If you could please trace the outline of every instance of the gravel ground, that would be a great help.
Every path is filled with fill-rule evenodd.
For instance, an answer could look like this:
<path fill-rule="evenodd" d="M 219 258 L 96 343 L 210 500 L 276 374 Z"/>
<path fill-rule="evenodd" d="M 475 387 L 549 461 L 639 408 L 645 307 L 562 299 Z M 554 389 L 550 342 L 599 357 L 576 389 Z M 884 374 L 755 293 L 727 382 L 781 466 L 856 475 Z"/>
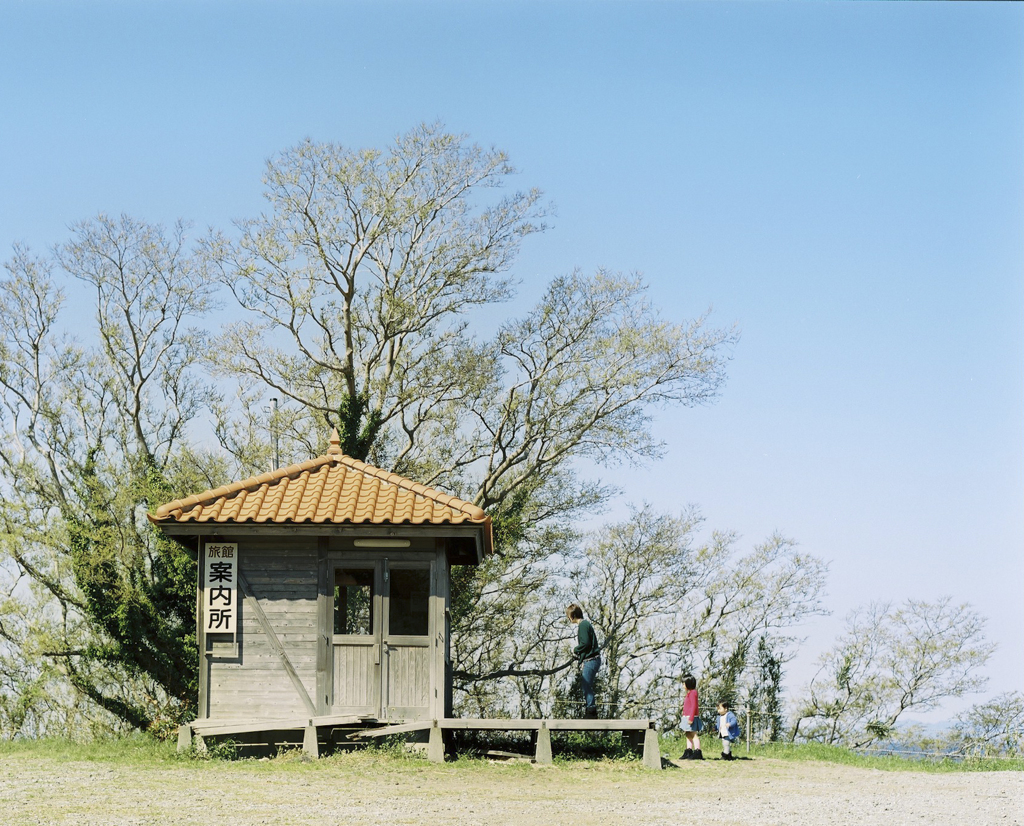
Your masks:
<path fill-rule="evenodd" d="M 887 772 L 824 763 L 771 760 L 669 764 L 664 772 L 652 772 L 619 763 L 580 763 L 538 767 L 525 762 L 436 766 L 421 760 L 328 760 L 306 765 L 299 761 L 180 763 L 133 767 L 103 762 L 66 762 L 29 755 L 0 758 L 0 822 L 6 826 L 33 824 L 117 825 L 140 824 L 430 824 L 581 824 L 743 824 L 747 826 L 870 826 L 874 824 L 969 824 L 973 826 L 1024 824 L 1024 772 L 950 773 Z"/>

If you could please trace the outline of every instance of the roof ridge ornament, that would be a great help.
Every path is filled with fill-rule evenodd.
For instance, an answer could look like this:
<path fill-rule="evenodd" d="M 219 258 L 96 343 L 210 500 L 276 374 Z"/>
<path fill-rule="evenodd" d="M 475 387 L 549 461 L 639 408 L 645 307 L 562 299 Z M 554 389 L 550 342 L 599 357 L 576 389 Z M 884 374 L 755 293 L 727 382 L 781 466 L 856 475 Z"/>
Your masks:
<path fill-rule="evenodd" d="M 330 433 L 328 454 L 343 454 L 340 445 L 340 437 L 337 429 L 335 426 Z"/>

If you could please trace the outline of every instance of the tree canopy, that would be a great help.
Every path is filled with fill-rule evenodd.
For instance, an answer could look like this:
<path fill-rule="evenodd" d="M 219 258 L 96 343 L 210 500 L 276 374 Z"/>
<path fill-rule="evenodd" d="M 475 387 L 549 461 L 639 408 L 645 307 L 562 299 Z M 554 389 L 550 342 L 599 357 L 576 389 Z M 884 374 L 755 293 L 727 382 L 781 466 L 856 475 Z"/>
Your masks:
<path fill-rule="evenodd" d="M 672 726 L 678 674 L 696 668 L 714 696 L 754 698 L 779 717 L 782 666 L 796 649 L 795 626 L 822 612 L 827 565 L 780 534 L 744 550 L 728 531 L 701 536 L 702 520 L 693 508 L 672 516 L 641 505 L 626 520 L 585 532 L 578 526 L 619 491 L 583 468 L 656 461 L 663 451 L 650 426 L 659 409 L 709 404 L 722 392 L 737 331 L 702 314 L 690 319 L 666 318 L 638 274 L 563 272 L 507 313 L 502 305 L 518 295 L 513 266 L 523 241 L 544 230 L 550 210 L 537 189 L 505 191 L 517 172 L 504 152 L 479 146 L 434 124 L 414 128 L 383 148 L 358 149 L 306 140 L 268 160 L 264 213 L 194 239 L 183 222 L 167 229 L 127 216 L 99 216 L 72 226 L 69 239 L 42 256 L 16 246 L 0 291 L 0 736 L 131 728 L 164 731 L 194 713 L 197 671 L 194 555 L 151 528 L 145 513 L 167 499 L 267 469 L 278 440 L 287 463 L 320 454 L 329 427 L 338 427 L 344 452 L 475 502 L 494 519 L 497 553 L 481 566 L 452 571 L 453 670 L 462 708 L 479 713 L 572 713 L 567 624 L 557 624 L 567 600 L 585 605 L 605 645 L 604 691 L 611 711 L 643 709 Z M 865 648 L 856 627 L 836 645 L 804 705 L 803 735 L 856 738 L 867 723 L 890 727 L 901 712 L 971 689 L 987 651 L 975 613 L 943 602 L 871 609 L 870 620 L 889 630 Z M 940 662 L 952 652 L 962 668 L 960 680 Z"/>

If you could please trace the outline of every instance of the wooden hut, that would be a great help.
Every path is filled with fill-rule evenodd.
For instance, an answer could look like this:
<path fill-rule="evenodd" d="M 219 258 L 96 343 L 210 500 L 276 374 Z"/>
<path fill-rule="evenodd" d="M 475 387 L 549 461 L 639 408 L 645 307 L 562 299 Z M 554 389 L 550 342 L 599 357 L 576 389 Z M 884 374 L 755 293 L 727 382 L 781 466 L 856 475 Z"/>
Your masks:
<path fill-rule="evenodd" d="M 351 722 L 405 722 L 450 717 L 449 576 L 452 564 L 477 564 L 492 551 L 491 519 L 475 505 L 344 455 L 335 431 L 323 456 L 162 505 L 151 519 L 165 534 L 197 551 L 199 562 L 197 637 L 200 655 L 198 714 L 188 733 L 225 734 L 305 728 L 308 749 L 319 728 Z"/>

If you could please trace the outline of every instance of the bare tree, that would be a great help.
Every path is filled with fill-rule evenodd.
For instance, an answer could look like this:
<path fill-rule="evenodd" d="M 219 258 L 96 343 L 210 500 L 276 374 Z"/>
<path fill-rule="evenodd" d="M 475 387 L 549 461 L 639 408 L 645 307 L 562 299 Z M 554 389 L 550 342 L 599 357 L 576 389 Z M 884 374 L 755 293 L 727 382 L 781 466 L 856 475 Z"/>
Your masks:
<path fill-rule="evenodd" d="M 517 682 L 504 690 L 472 684 L 466 688 L 477 704 L 488 700 L 517 710 L 549 715 L 556 707 L 570 714 L 575 671 L 570 653 L 574 642 L 572 627 L 562 620 L 565 604 L 578 602 L 595 625 L 602 643 L 601 703 L 606 715 L 654 715 L 666 729 L 676 725 L 682 700 L 680 676 L 690 670 L 700 675 L 703 693 L 723 699 L 723 659 L 733 661 L 732 689 L 750 690 L 759 670 L 758 643 L 765 639 L 781 661 L 795 640 L 788 636 L 800 621 L 824 612 L 821 601 L 827 567 L 816 557 L 796 552 L 793 543 L 775 537 L 743 554 L 732 534 L 715 533 L 706 544 L 697 539 L 702 520 L 694 509 L 676 518 L 643 506 L 622 522 L 606 526 L 583 538 L 566 537 L 537 570 L 543 573 L 517 611 L 502 615 L 509 628 L 487 636 L 491 661 L 519 664 L 505 673 Z"/>
<path fill-rule="evenodd" d="M 490 509 L 517 491 L 564 474 L 569 459 L 649 459 L 660 451 L 649 435 L 649 410 L 655 405 L 704 403 L 717 397 L 735 331 L 711 328 L 704 317 L 682 324 L 665 321 L 649 305 L 641 279 L 600 272 L 589 278 L 577 273 L 555 280 L 532 312 L 503 324 L 492 341 L 470 336 L 471 311 L 499 303 L 514 295 L 508 271 L 524 238 L 545 228 L 539 191 L 515 192 L 488 206 L 484 196 L 515 172 L 505 153 L 486 151 L 435 125 L 416 128 L 385 149 L 358 150 L 307 141 L 269 161 L 265 178 L 270 212 L 241 224 L 237 240 L 218 234 L 207 241 L 206 252 L 248 317 L 231 326 L 213 353 L 220 371 L 242 379 L 242 430 L 222 429 L 224 444 L 244 460 L 267 394 L 286 399 L 275 424 L 300 454 L 319 450 L 323 421 L 338 425 L 346 452 L 455 491 Z M 589 503 L 602 494 L 600 485 L 574 489 Z"/>
<path fill-rule="evenodd" d="M 447 472 L 485 462 L 475 490 L 475 502 L 488 509 L 524 486 L 541 484 L 566 467 L 569 460 L 584 457 L 602 464 L 624 460 L 639 462 L 658 457 L 662 448 L 650 435 L 651 410 L 662 405 L 693 406 L 715 400 L 724 381 L 729 347 L 736 342 L 735 330 L 710 327 L 705 316 L 683 324 L 665 321 L 649 302 L 642 279 L 600 271 L 590 278 L 578 272 L 554 280 L 536 307 L 522 319 L 509 322 L 500 329 L 493 350 L 501 354 L 505 382 L 496 395 L 492 389 L 465 413 L 473 433 Z M 577 490 L 564 497 L 549 489 L 545 498 L 552 510 L 571 510 Z M 584 499 L 601 493 L 597 489 L 584 490 Z"/>
<path fill-rule="evenodd" d="M 347 452 L 454 492 L 486 508 L 495 521 L 498 554 L 479 569 L 455 572 L 454 637 L 458 683 L 481 704 L 495 696 L 475 686 L 505 678 L 527 685 L 566 668 L 553 660 L 542 595 L 552 593 L 552 556 L 572 546 L 574 517 L 606 500 L 612 487 L 576 476 L 574 460 L 645 462 L 663 449 L 650 434 L 651 417 L 658 406 L 706 404 L 719 393 L 736 331 L 711 327 L 706 316 L 684 322 L 666 320 L 652 307 L 641 278 L 604 272 L 558 277 L 523 316 L 494 323 L 494 306 L 514 295 L 510 267 L 524 238 L 545 228 L 537 190 L 492 196 L 515 171 L 503 152 L 481 148 L 435 125 L 415 128 L 384 149 L 355 150 L 307 141 L 269 161 L 266 174 L 268 212 L 239 225 L 236 237 L 212 233 L 195 257 L 180 225 L 170 232 L 127 218 L 84 221 L 50 259 L 37 260 L 17 250 L 0 298 L 0 384 L 3 390 L 0 486 L 13 493 L 2 506 L 5 587 L 29 578 L 47 655 L 79 692 L 136 727 L 152 722 L 138 696 L 188 703 L 195 651 L 189 636 L 193 564 L 134 518 L 140 505 L 181 489 L 211 487 L 223 476 L 225 461 L 189 445 L 188 426 L 207 405 L 218 411 L 217 434 L 242 471 L 265 468 L 264 403 L 271 394 L 284 401 L 271 423 L 292 455 L 319 452 L 326 423 L 338 426 Z M 83 345 L 62 332 L 63 294 L 56 275 L 70 276 L 92 289 L 96 340 Z M 213 346 L 191 325 L 211 307 L 213 273 L 226 285 L 245 314 Z M 231 403 L 216 398 L 192 368 L 201 357 L 211 355 L 218 372 L 238 379 L 238 396 Z M 30 650 L 13 612 L 3 624 L 13 650 Z"/>
<path fill-rule="evenodd" d="M 821 657 L 819 670 L 799 701 L 791 739 L 802 739 L 860 747 L 890 736 L 899 717 L 908 710 L 927 711 L 938 707 L 943 700 L 979 691 L 986 681 L 977 672 L 985 665 L 996 647 L 984 640 L 985 619 L 967 604 L 954 604 L 949 596 L 932 603 L 910 599 L 897 608 L 887 603 L 873 603 L 848 615 L 846 628 L 833 647 Z"/>
<path fill-rule="evenodd" d="M 704 318 L 682 325 L 665 322 L 647 301 L 641 280 L 601 272 L 589 278 L 578 273 L 554 281 L 533 310 L 499 329 L 493 350 L 502 357 L 500 380 L 482 384 L 474 404 L 451 406 L 449 424 L 429 442 L 433 463 L 417 462 L 419 468 L 433 470 L 430 481 L 461 490 L 495 518 L 501 555 L 476 575 L 459 584 L 468 590 L 471 605 L 487 604 L 489 616 L 522 617 L 521 601 L 537 594 L 550 571 L 547 561 L 559 545 L 534 536 L 540 526 L 557 525 L 570 534 L 573 518 L 604 501 L 613 490 L 597 481 L 579 479 L 572 471 L 574 461 L 583 457 L 604 465 L 623 460 L 641 462 L 659 456 L 662 447 L 650 437 L 651 410 L 662 405 L 694 405 L 713 400 L 723 381 L 727 347 L 735 341 L 734 331 L 709 328 Z M 513 662 L 509 646 L 491 647 L 488 657 L 467 656 L 480 621 L 454 611 L 453 637 L 458 644 L 460 673 L 478 677 L 509 670 Z M 491 582 L 498 584 L 488 602 L 488 589 Z M 546 674 L 553 664 L 535 667 Z"/>
<path fill-rule="evenodd" d="M 479 380 L 477 361 L 488 357 L 466 334 L 465 313 L 473 307 L 504 301 L 513 293 L 507 271 L 524 237 L 544 229 L 539 191 L 516 192 L 486 205 L 486 191 L 500 187 L 515 171 L 504 152 L 483 149 L 434 125 L 423 125 L 401 136 L 388 148 L 355 150 L 308 140 L 269 161 L 264 179 L 270 212 L 240 224 L 240 237 L 213 236 L 206 251 L 249 318 L 231 325 L 215 351 L 221 370 L 251 378 L 292 404 L 282 411 L 280 426 L 298 451 L 316 444 L 325 421 L 338 426 L 346 453 L 397 467 L 445 406 L 463 404 Z"/>
<path fill-rule="evenodd" d="M 1001 693 L 985 703 L 976 705 L 959 715 L 953 730 L 953 741 L 958 753 L 973 756 L 1019 757 L 1024 755 L 1024 694 L 1019 691 Z"/>
<path fill-rule="evenodd" d="M 698 564 L 693 532 L 700 522 L 695 512 L 677 518 L 645 508 L 635 512 L 629 520 L 600 529 L 587 545 L 575 586 L 588 614 L 602 635 L 602 699 L 609 717 L 624 711 L 661 711 L 667 697 L 674 697 L 677 682 L 695 653 L 679 636 L 681 607 L 688 604 L 688 583 L 696 576 Z"/>
<path fill-rule="evenodd" d="M 47 703 L 65 709 L 65 724 L 82 696 L 130 726 L 146 728 L 166 709 L 183 709 L 194 703 L 194 561 L 153 535 L 143 515 L 148 501 L 159 502 L 175 482 L 194 479 L 197 454 L 188 450 L 185 432 L 209 399 L 209 390 L 191 369 L 205 345 L 203 336 L 188 325 L 210 306 L 209 283 L 187 249 L 184 225 L 170 232 L 126 217 L 100 217 L 74 225 L 72 238 L 46 259 L 16 247 L 0 286 L 0 578 L 10 597 L 0 605 L 0 629 L 5 655 L 35 677 L 14 687 L 15 696 L 27 697 L 34 686 L 46 685 Z M 91 331 L 80 298 L 69 308 L 57 278 L 78 279 L 92 294 L 95 315 Z M 84 345 L 70 335 L 70 330 L 96 337 Z M 77 719 L 95 722 L 94 709 Z M 61 718 L 51 707 L 51 724 Z"/>
<path fill-rule="evenodd" d="M 233 410 L 223 410 L 222 442 L 254 470 L 267 460 L 254 425 L 268 394 L 286 399 L 272 424 L 300 455 L 318 451 L 324 420 L 338 425 L 345 451 L 455 493 L 485 508 L 495 521 L 499 555 L 477 571 L 457 572 L 453 632 L 457 654 L 454 671 L 462 687 L 502 675 L 523 680 L 524 663 L 544 647 L 544 636 L 515 637 L 522 647 L 496 642 L 512 634 L 511 620 L 529 615 L 531 601 L 544 587 L 553 531 L 572 534 L 570 520 L 604 500 L 612 490 L 598 480 L 581 480 L 574 472 L 574 460 L 645 462 L 660 455 L 661 447 L 650 435 L 651 413 L 660 406 L 702 404 L 717 398 L 736 331 L 712 327 L 705 316 L 683 323 L 666 320 L 650 305 L 642 279 L 602 271 L 556 278 L 528 313 L 499 324 L 493 337 L 472 336 L 474 315 L 514 295 L 508 271 L 524 237 L 545 228 L 538 191 L 516 192 L 492 203 L 486 196 L 515 171 L 504 153 L 480 148 L 436 125 L 416 128 L 385 149 L 356 150 L 308 141 L 271 160 L 266 170 L 268 213 L 239 225 L 240 237 L 211 236 L 205 250 L 248 317 L 231 326 L 214 350 L 217 370 L 240 379 L 241 422 L 231 426 Z"/>
<path fill-rule="evenodd" d="M 818 558 L 798 551 L 794 542 L 775 535 L 746 553 L 739 553 L 737 536 L 715 531 L 708 542 L 698 543 L 695 535 L 703 520 L 694 510 L 676 520 L 644 509 L 636 512 L 630 521 L 599 534 L 600 540 L 589 547 L 580 592 L 608 639 L 607 687 L 613 707 L 626 704 L 658 712 L 667 728 L 676 722 L 682 699 L 680 676 L 687 671 L 699 674 L 704 697 L 733 700 L 740 687 L 748 691 L 758 641 L 767 638 L 778 652 L 792 646 L 791 629 L 811 616 L 827 613 L 821 602 L 828 567 Z"/>

